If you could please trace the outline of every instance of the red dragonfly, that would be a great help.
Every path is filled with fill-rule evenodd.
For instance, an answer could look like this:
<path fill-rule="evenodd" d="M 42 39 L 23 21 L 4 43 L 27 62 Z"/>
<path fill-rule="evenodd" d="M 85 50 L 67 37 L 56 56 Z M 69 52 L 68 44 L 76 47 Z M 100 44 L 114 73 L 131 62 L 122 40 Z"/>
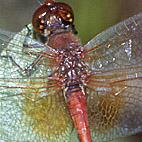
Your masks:
<path fill-rule="evenodd" d="M 78 135 L 78 139 L 83 142 L 109 141 L 113 139 L 130 135 L 141 132 L 142 128 L 142 52 L 142 14 L 136 15 L 103 32 L 94 38 L 82 47 L 80 41 L 76 35 L 77 33 L 73 23 L 74 19 L 73 11 L 67 4 L 53 1 L 54 0 L 47 0 L 34 12 L 32 23 L 25 28 L 19 33 L 14 33 L 0 29 L 0 125 L 0 141 L 32 141 L 69 142 L 75 126 Z"/>

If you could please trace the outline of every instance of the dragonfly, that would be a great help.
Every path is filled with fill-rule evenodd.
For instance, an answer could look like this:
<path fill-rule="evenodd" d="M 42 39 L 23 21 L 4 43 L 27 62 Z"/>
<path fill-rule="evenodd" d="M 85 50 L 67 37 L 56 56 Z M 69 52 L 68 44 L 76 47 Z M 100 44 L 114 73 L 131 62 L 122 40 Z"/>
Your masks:
<path fill-rule="evenodd" d="M 142 131 L 142 54 L 142 13 L 135 15 L 99 34 L 82 47 L 74 25 L 74 15 L 70 6 L 64 3 L 58 2 L 51 0 L 47 0 L 40 5 L 33 15 L 32 24 L 27 25 L 21 32 L 16 33 L 0 29 L 0 127 L 0 141 L 24 141 L 63 142 L 69 142 L 73 133 L 77 134 L 76 136 L 80 142 L 94 142 L 107 141 L 135 134 Z"/>

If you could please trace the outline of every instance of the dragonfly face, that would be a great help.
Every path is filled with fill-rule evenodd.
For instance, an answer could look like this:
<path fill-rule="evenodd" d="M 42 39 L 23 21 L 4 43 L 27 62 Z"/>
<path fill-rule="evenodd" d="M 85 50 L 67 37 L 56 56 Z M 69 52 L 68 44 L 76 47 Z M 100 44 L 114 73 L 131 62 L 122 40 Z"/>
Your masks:
<path fill-rule="evenodd" d="M 73 13 L 70 7 L 63 3 L 58 3 L 51 0 L 48 0 L 38 8 L 33 17 L 33 25 L 30 24 L 19 33 L 13 33 L 8 31 L 0 30 L 0 106 L 0 140 L 13 141 L 69 141 L 75 126 L 81 142 L 102 141 L 109 141 L 118 137 L 122 137 L 141 132 L 142 126 L 142 65 L 142 60 L 141 56 L 142 52 L 142 13 L 134 16 L 100 34 L 81 48 L 80 42 L 76 36 L 73 24 Z"/>
<path fill-rule="evenodd" d="M 64 3 L 53 2 L 52 0 L 48 0 L 37 9 L 34 14 L 33 17 L 32 23 L 35 31 L 39 33 L 44 36 L 48 36 L 52 34 L 52 33 L 54 34 L 62 29 L 66 29 L 70 27 L 72 27 L 74 19 L 73 11 L 72 10 L 69 6 Z"/>

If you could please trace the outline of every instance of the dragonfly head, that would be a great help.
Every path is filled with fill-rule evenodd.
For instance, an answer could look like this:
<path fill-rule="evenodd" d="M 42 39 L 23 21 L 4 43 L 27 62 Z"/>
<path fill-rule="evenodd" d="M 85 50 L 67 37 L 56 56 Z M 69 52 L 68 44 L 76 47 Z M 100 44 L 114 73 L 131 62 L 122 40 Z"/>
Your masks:
<path fill-rule="evenodd" d="M 74 20 L 74 16 L 71 7 L 64 3 L 56 2 L 55 2 L 52 0 L 48 0 L 40 6 L 35 12 L 33 16 L 32 23 L 35 31 L 44 36 L 45 37 L 46 37 L 54 33 L 61 31 L 66 31 L 70 29 L 72 29 L 72 31 L 76 33 L 76 31 L 73 24 Z"/>

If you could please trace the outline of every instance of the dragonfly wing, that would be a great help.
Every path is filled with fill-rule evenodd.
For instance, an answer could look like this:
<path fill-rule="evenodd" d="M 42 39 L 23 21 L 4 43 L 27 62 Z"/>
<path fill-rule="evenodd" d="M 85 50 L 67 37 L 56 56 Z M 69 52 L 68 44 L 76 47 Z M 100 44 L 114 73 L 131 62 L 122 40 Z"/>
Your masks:
<path fill-rule="evenodd" d="M 53 53 L 47 51 L 51 49 L 47 47 L 43 44 L 22 34 L 22 33 L 17 34 L 1 30 L 0 31 L 0 88 L 0 140 L 13 141 L 56 141 L 60 142 L 67 141 L 70 139 L 73 129 L 73 123 L 68 109 L 65 102 L 63 93 L 58 81 L 55 75 L 54 71 L 55 65 L 57 69 L 57 62 L 53 58 Z M 36 47 L 33 45 L 37 45 Z"/>
<path fill-rule="evenodd" d="M 142 123 L 141 119 L 142 115 L 142 56 L 142 14 L 138 14 L 115 26 L 103 32 L 89 42 L 84 46 L 85 52 L 85 61 L 89 68 L 90 73 L 90 77 L 88 79 L 86 93 L 87 95 L 89 120 L 93 137 L 95 142 L 96 139 L 105 141 L 120 137 L 126 136 L 137 133 L 142 131 Z"/>
<path fill-rule="evenodd" d="M 142 83 L 141 78 L 129 79 L 122 80 L 112 81 L 116 74 L 110 76 L 106 73 L 102 74 L 98 76 L 98 75 L 91 76 L 91 78 L 88 84 L 86 91 L 87 96 L 88 112 L 89 121 L 91 128 L 92 139 L 97 140 L 109 141 L 113 139 L 130 135 L 134 134 L 138 132 L 141 132 L 142 126 L 142 119 L 141 121 L 142 113 Z"/>
<path fill-rule="evenodd" d="M 94 72 L 101 71 L 105 71 L 119 69 L 123 69 L 135 67 L 142 67 L 142 57 L 141 59 L 142 51 L 142 14 L 138 14 L 138 15 L 132 17 L 123 22 L 122 22 L 117 25 L 112 27 L 105 31 L 101 33 L 86 44 L 83 48 L 86 49 L 85 52 L 85 60 L 87 64 L 89 67 L 90 71 Z"/>
<path fill-rule="evenodd" d="M 0 56 L 0 83 L 1 91 L 6 94 L 11 95 L 16 94 L 20 94 L 23 92 L 20 90 L 25 89 L 31 87 L 40 87 L 47 86 L 46 83 L 49 79 L 44 79 L 47 78 L 52 74 L 53 74 L 55 66 L 57 66 L 57 64 L 55 61 L 54 63 L 50 60 L 50 56 L 47 55 L 44 51 L 46 47 L 45 46 L 45 45 L 33 39 L 26 36 L 27 34 L 27 30 L 26 32 L 25 29 L 20 33 L 19 34 L 13 33 L 8 31 L 0 30 L 0 44 L 1 42 L 0 49 L 1 49 Z M 37 44 L 42 48 L 36 48 L 32 45 L 34 45 Z M 26 48 L 23 46 L 26 45 Z M 11 91 L 9 93 L 8 89 L 9 90 Z M 51 66 L 52 63 L 52 68 Z M 43 83 L 38 83 L 41 82 Z"/>
<path fill-rule="evenodd" d="M 63 96 L 61 90 L 57 90 L 57 91 L 48 92 L 48 95 L 39 99 L 35 100 L 29 99 L 29 97 L 33 97 L 28 95 L 24 97 L 23 95 L 17 95 L 5 97 L 4 98 L 4 94 L 1 94 L 0 111 L 0 126 L 1 124 L 0 133 L 0 140 L 15 141 L 59 141 L 57 142 L 69 141 L 73 128 L 73 123 L 71 118 Z"/>

